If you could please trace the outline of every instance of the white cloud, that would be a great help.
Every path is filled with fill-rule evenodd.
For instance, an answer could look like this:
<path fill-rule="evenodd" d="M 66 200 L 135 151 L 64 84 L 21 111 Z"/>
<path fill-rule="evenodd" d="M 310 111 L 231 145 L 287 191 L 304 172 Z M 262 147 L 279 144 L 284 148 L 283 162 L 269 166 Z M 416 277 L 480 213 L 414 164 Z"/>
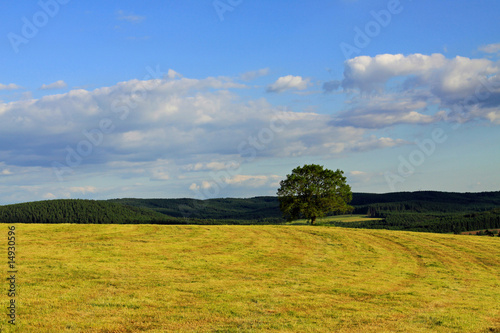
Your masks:
<path fill-rule="evenodd" d="M 383 54 L 373 57 L 361 56 L 346 61 L 342 86 L 345 91 L 359 91 L 361 95 L 352 99 L 353 108 L 340 114 L 338 124 L 358 126 L 369 128 L 378 128 L 400 124 L 427 124 L 444 120 L 461 122 L 475 118 L 487 119 L 496 123 L 496 108 L 500 107 L 500 65 L 487 59 L 472 59 L 458 56 L 449 60 L 441 54 L 424 55 L 416 54 L 405 56 L 401 54 Z M 428 115 L 429 110 L 437 107 L 438 111 Z"/>
<path fill-rule="evenodd" d="M 500 51 L 500 43 L 495 43 L 493 44 L 484 45 L 480 47 L 479 46 L 479 50 L 486 53 L 499 53 Z"/>
<path fill-rule="evenodd" d="M 55 195 L 52 193 L 48 192 L 42 195 L 43 200 L 44 199 L 55 199 L 57 198 L 56 195 Z"/>
<path fill-rule="evenodd" d="M 145 16 L 142 16 L 131 13 L 129 14 L 124 14 L 126 13 L 122 10 L 120 10 L 117 12 L 118 20 L 123 20 L 132 23 L 138 23 L 142 22 L 145 18 Z"/>
<path fill-rule="evenodd" d="M 153 162 L 145 163 L 145 168 L 150 170 L 149 171 L 149 179 L 153 181 L 163 181 L 170 180 L 170 161 L 165 159 L 159 159 Z"/>
<path fill-rule="evenodd" d="M 373 184 L 376 179 L 379 178 L 377 179 L 383 178 L 383 173 L 379 172 L 370 172 L 355 170 L 353 171 L 348 172 L 348 182 L 353 185 L 351 186 L 357 186 L 355 187 L 366 185 Z"/>
<path fill-rule="evenodd" d="M 238 102 L 236 95 L 225 89 L 246 87 L 224 78 L 210 78 L 199 80 L 182 78 L 175 80 L 126 81 L 111 87 L 100 88 L 93 91 L 73 90 L 67 93 L 42 97 L 38 100 L 22 101 L 0 105 L 4 112 L 0 114 L 0 139 L 9 137 L 13 145 L 0 148 L 0 155 L 15 164 L 50 165 L 51 161 L 66 162 L 68 148 L 76 151 L 80 145 L 93 141 L 99 143 L 89 147 L 93 151 L 82 159 L 82 164 L 104 163 L 108 161 L 155 161 L 166 156 L 183 159 L 187 156 L 195 156 L 199 159 L 215 157 L 211 162 L 197 162 L 188 167 L 195 170 L 216 170 L 227 167 L 231 159 L 257 153 L 261 156 L 300 156 L 324 151 L 330 153 L 345 151 L 355 147 L 354 142 L 363 142 L 364 131 L 332 124 L 332 117 L 313 113 L 300 113 L 277 110 L 263 100 Z M 103 121 L 110 129 L 108 133 L 103 133 L 100 127 Z M 154 178 L 168 178 L 157 174 Z"/>
<path fill-rule="evenodd" d="M 450 94 L 472 92 L 480 82 L 480 78 L 498 73 L 500 67 L 487 59 L 472 59 L 458 56 L 452 59 L 447 59 L 441 54 L 424 55 L 416 54 L 405 56 L 401 54 L 382 54 L 374 57 L 362 56 L 351 59 L 346 62 L 342 86 L 346 89 L 358 89 L 363 92 L 384 91 L 389 80 L 397 77 L 406 78 L 404 82 L 407 86 L 417 87 L 422 86 L 428 86 L 435 91 Z"/>
<path fill-rule="evenodd" d="M 443 114 L 438 112 L 434 115 L 427 115 L 423 113 L 427 107 L 427 102 L 421 99 L 415 99 L 411 96 L 403 94 L 387 94 L 380 96 L 371 96 L 357 102 L 355 107 L 346 111 L 339 113 L 336 120 L 339 125 L 348 126 L 353 126 L 365 128 L 381 128 L 401 124 L 429 124 L 443 119 Z"/>
<path fill-rule="evenodd" d="M 214 179 L 208 180 L 204 180 L 200 183 L 192 183 L 189 188 L 191 190 L 200 193 L 206 197 L 211 197 L 213 194 L 218 193 L 223 190 L 226 190 L 230 187 L 257 188 L 268 187 L 272 186 L 274 189 L 281 177 L 276 175 L 252 175 L 236 174 L 236 175 L 225 177 L 220 177 L 215 180 Z"/>
<path fill-rule="evenodd" d="M 500 110 L 496 109 L 494 110 L 485 112 L 486 114 L 485 116 L 493 123 L 500 125 Z"/>
<path fill-rule="evenodd" d="M 394 77 L 413 75 L 427 75 L 434 70 L 440 68 L 445 64 L 446 60 L 444 56 L 440 54 L 434 54 L 430 56 L 419 54 L 414 54 L 407 56 L 400 54 L 382 54 L 374 57 L 366 56 L 360 56 L 346 61 L 342 86 L 346 89 L 358 89 L 364 92 L 379 91 L 383 91 L 388 80 Z"/>
<path fill-rule="evenodd" d="M 283 77 L 278 78 L 276 82 L 271 85 L 267 87 L 267 92 L 274 92 L 279 93 L 284 91 L 293 89 L 298 90 L 305 90 L 310 84 L 309 79 L 304 79 L 300 76 L 287 75 Z"/>
<path fill-rule="evenodd" d="M 258 187 L 262 186 L 271 179 L 274 178 L 279 178 L 279 176 L 254 175 L 236 175 L 224 181 L 228 184 L 243 186 L 241 185 L 244 185 L 254 187 Z"/>
<path fill-rule="evenodd" d="M 97 192 L 97 188 L 93 186 L 81 186 L 79 187 L 70 187 L 69 190 L 72 193 L 79 193 L 84 194 L 91 193 L 95 193 Z"/>
<path fill-rule="evenodd" d="M 0 91 L 3 90 L 15 90 L 22 89 L 22 87 L 16 84 L 11 83 L 9 84 L 1 84 L 0 82 Z"/>
<path fill-rule="evenodd" d="M 260 70 L 251 71 L 247 72 L 240 75 L 240 79 L 241 79 L 245 81 L 250 81 L 260 77 L 265 76 L 269 74 L 269 68 L 258 69 Z"/>
<path fill-rule="evenodd" d="M 44 84 L 39 88 L 42 90 L 60 89 L 66 88 L 67 86 L 67 85 L 63 80 L 59 80 L 50 84 Z"/>
<path fill-rule="evenodd" d="M 383 137 L 379 138 L 373 136 L 368 140 L 360 142 L 355 146 L 354 150 L 359 151 L 365 151 L 377 149 L 388 148 L 396 146 L 409 144 L 411 143 L 401 139 L 395 139 L 387 137 Z"/>
<path fill-rule="evenodd" d="M 169 180 L 170 178 L 169 173 L 160 168 L 157 168 L 150 171 L 151 175 L 150 179 L 153 180 L 162 180 L 160 181 Z"/>
<path fill-rule="evenodd" d="M 81 89 L 30 100 L 5 103 L 0 101 L 0 159 L 9 163 L 0 164 L 2 185 L 8 186 L 1 197 L 12 202 L 52 195 L 66 198 L 85 195 L 99 196 L 112 195 L 140 187 L 135 183 L 146 183 L 148 189 L 155 187 L 157 192 L 139 192 L 149 195 L 165 196 L 166 189 L 174 189 L 209 191 L 214 184 L 212 177 L 225 172 L 230 174 L 222 182 L 230 189 L 240 187 L 255 191 L 259 183 L 268 188 L 275 187 L 279 179 L 269 175 L 245 175 L 251 171 L 250 164 L 267 159 L 313 156 L 332 157 L 342 153 L 389 147 L 406 143 L 393 139 L 371 137 L 366 129 L 334 122 L 333 116 L 311 112 L 296 112 L 273 106 L 264 99 L 242 101 L 234 90 L 248 88 L 227 78 L 190 79 L 176 75 L 172 80 L 167 73 L 163 79 L 132 80 L 89 91 Z M 104 185 L 102 174 L 122 184 L 113 191 L 89 186 L 88 183 Z M 52 162 L 68 168 L 63 184 L 59 182 Z M 7 193 L 12 185 L 23 196 L 18 198 Z M 39 183 L 37 188 L 20 188 L 16 185 Z"/>
<path fill-rule="evenodd" d="M 171 69 L 169 69 L 167 73 L 167 77 L 170 79 L 172 79 L 181 78 L 182 76 L 182 75 L 175 71 Z"/>
<path fill-rule="evenodd" d="M 239 163 L 235 161 L 221 162 L 223 161 L 211 161 L 213 162 L 204 163 L 200 162 L 193 164 L 189 164 L 183 167 L 184 170 L 189 171 L 211 171 L 230 170 L 234 170 L 239 168 Z"/>

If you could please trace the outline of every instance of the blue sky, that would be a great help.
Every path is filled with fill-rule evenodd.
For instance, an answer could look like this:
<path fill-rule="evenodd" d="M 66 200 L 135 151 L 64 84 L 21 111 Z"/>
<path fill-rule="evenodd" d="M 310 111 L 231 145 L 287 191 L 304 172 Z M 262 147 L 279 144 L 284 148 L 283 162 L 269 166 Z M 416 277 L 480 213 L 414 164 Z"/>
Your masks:
<path fill-rule="evenodd" d="M 430 190 L 470 192 L 500 190 L 500 144 L 500 30 L 498 1 L 363 0 L 301 1 L 195 0 L 173 1 L 101 1 L 43 0 L 18 3 L 0 2 L 0 204 L 59 198 L 176 197 L 206 198 L 275 195 L 280 182 L 294 167 L 311 162 L 344 171 L 354 192 L 380 192 Z"/>

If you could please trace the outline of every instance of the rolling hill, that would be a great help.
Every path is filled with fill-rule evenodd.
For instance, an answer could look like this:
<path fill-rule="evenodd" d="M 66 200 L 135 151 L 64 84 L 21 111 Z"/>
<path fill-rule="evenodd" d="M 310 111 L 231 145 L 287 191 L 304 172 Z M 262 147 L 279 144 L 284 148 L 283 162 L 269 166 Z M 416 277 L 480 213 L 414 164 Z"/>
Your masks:
<path fill-rule="evenodd" d="M 319 332 L 500 332 L 500 238 L 449 235 L 380 230 L 363 230 L 327 227 L 293 226 L 245 226 L 17 224 L 16 230 L 21 240 L 17 252 L 19 288 L 16 298 L 18 317 L 15 332 Z M 0 322 L 0 331 L 14 332 L 5 319 Z M 6 292 L 0 295 L 0 301 L 5 305 L 9 300 Z"/>
<path fill-rule="evenodd" d="M 116 223 L 120 224 L 133 223 L 168 224 L 277 224 L 284 223 L 277 198 L 268 196 L 243 199 L 235 198 L 223 198 L 202 200 L 192 199 L 148 199 L 128 198 L 105 200 L 85 200 L 73 199 L 40 201 L 11 205 L 0 206 L 0 221 L 6 223 Z M 368 215 L 383 220 L 335 224 L 337 226 L 375 229 L 387 229 L 449 233 L 500 227 L 500 192 L 462 193 L 427 191 L 418 192 L 402 192 L 381 194 L 353 193 L 354 213 Z"/>
<path fill-rule="evenodd" d="M 88 223 L 104 224 L 111 223 L 163 223 L 168 222 L 171 218 L 155 211 L 137 207 L 122 205 L 116 203 L 104 201 L 73 199 L 60 199 L 58 200 L 48 200 L 0 206 L 0 221 L 4 223 L 79 223 L 83 224 Z"/>

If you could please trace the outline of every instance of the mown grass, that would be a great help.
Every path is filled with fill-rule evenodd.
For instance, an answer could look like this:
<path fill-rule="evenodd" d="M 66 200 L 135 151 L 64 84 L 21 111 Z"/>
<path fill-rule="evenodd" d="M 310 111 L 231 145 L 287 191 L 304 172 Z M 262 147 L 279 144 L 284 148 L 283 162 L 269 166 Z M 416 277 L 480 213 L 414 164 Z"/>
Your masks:
<path fill-rule="evenodd" d="M 17 224 L 17 282 L 18 322 L 15 328 L 7 324 L 6 307 L 8 300 L 6 293 L 2 293 L 1 302 L 5 314 L 0 324 L 1 332 L 318 332 L 500 332 L 500 239 L 496 238 L 306 226 L 176 226 L 144 225 L 49 225 Z"/>

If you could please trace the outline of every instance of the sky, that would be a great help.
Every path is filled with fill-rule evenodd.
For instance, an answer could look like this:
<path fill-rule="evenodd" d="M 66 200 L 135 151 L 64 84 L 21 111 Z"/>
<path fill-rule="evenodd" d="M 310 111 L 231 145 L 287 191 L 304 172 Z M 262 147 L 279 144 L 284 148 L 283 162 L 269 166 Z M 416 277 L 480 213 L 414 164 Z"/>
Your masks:
<path fill-rule="evenodd" d="M 463 0 L 320 0 L 314 1 L 270 0 L 182 0 L 116 1 L 44 0 L 0 3 L 0 205 L 39 200 L 67 198 L 101 199 L 133 197 L 148 198 L 184 198 L 245 197 L 275 195 L 280 181 L 296 167 L 312 163 L 343 170 L 353 191 L 379 193 L 426 190 L 469 192 L 500 191 L 500 2 L 496 0 L 467 1 Z"/>

